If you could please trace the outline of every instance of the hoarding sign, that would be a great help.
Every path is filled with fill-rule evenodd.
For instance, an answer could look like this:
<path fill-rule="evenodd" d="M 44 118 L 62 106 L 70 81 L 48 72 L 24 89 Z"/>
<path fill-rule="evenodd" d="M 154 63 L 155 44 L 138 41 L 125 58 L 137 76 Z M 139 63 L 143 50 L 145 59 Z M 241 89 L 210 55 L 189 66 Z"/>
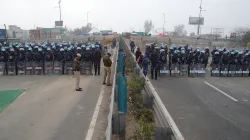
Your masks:
<path fill-rule="evenodd" d="M 199 23 L 199 17 L 189 17 L 189 24 L 192 25 L 198 25 Z M 204 17 L 200 17 L 200 25 L 204 25 Z"/>
<path fill-rule="evenodd" d="M 6 38 L 6 30 L 4 29 L 0 29 L 0 38 L 1 40 L 5 40 Z"/>
<path fill-rule="evenodd" d="M 55 26 L 63 26 L 63 21 L 55 21 Z"/>

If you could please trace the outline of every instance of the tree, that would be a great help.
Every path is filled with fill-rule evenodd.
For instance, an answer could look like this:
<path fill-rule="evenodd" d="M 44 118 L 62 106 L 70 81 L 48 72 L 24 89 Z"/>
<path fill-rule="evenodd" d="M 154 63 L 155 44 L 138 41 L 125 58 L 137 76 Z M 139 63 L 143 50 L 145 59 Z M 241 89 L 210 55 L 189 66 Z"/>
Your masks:
<path fill-rule="evenodd" d="M 146 20 L 144 23 L 144 25 L 145 33 L 148 34 L 154 27 L 154 26 L 151 20 Z"/>
<path fill-rule="evenodd" d="M 234 38 L 238 40 L 241 40 L 246 33 L 249 32 L 250 32 L 250 29 L 248 28 L 243 27 L 239 27 L 239 28 L 234 29 L 233 34 L 234 34 Z"/>
<path fill-rule="evenodd" d="M 249 41 L 250 43 L 250 31 L 249 31 L 245 33 L 242 38 L 242 40 L 246 45 Z"/>
<path fill-rule="evenodd" d="M 185 26 L 183 25 L 176 25 L 178 26 L 174 26 L 174 30 L 173 35 L 175 37 L 182 37 L 187 35 L 187 31 L 185 30 Z"/>
<path fill-rule="evenodd" d="M 85 26 L 80 27 L 82 28 L 76 28 L 72 31 L 70 32 L 73 34 L 79 35 L 83 32 L 87 33 L 91 31 L 93 28 L 92 29 L 92 25 L 93 24 L 89 23 Z"/>

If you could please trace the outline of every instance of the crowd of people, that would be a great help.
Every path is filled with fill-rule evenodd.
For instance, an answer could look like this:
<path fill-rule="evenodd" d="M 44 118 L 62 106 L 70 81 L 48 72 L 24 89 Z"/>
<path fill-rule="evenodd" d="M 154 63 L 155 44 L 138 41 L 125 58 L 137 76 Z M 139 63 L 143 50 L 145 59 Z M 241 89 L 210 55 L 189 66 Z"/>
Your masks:
<path fill-rule="evenodd" d="M 240 50 L 233 49 L 235 48 L 229 50 L 225 48 L 219 47 L 214 47 L 214 49 L 210 52 L 209 46 L 204 49 L 203 49 L 199 47 L 194 47 L 187 45 L 189 44 L 177 46 L 173 44 L 169 48 L 167 44 L 161 44 L 160 47 L 155 44 L 157 43 L 154 43 L 150 44 L 146 44 L 146 50 L 144 56 L 143 54 L 140 49 L 141 48 L 137 48 L 135 54 L 137 62 L 143 70 L 144 75 L 146 76 L 148 71 L 148 67 L 150 63 L 151 71 L 151 78 L 157 80 L 157 76 L 160 72 L 159 71 L 165 67 L 169 67 L 171 70 L 171 66 L 177 64 L 182 65 L 186 65 L 190 66 L 194 64 L 202 64 L 205 70 L 209 62 L 209 58 L 212 57 L 211 66 L 215 64 L 220 65 L 234 65 L 241 66 L 245 65 L 249 66 L 250 64 L 250 53 L 248 49 L 247 48 L 239 51 Z M 135 42 L 131 40 L 130 44 L 131 50 L 134 54 L 135 45 Z"/>

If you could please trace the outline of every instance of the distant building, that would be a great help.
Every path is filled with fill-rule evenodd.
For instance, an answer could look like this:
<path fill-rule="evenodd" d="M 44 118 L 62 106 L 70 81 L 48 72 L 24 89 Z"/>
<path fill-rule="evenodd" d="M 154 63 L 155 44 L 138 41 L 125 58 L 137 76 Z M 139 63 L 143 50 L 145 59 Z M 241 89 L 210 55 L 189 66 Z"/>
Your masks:
<path fill-rule="evenodd" d="M 32 29 L 34 30 L 29 30 L 29 37 L 30 41 L 35 41 L 40 40 L 40 30 L 38 29 Z"/>
<path fill-rule="evenodd" d="M 9 25 L 8 32 L 8 37 L 11 39 L 18 39 L 22 40 L 23 38 L 23 30 L 19 27 L 15 25 Z"/>

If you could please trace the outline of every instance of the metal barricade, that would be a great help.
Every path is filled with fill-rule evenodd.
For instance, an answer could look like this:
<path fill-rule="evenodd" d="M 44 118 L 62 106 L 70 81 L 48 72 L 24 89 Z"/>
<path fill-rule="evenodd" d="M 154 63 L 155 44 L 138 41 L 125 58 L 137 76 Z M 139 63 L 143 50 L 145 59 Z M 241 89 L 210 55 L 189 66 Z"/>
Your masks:
<path fill-rule="evenodd" d="M 17 74 L 20 75 L 24 75 L 25 73 L 25 61 L 21 61 L 17 63 Z"/>
<path fill-rule="evenodd" d="M 53 65 L 53 61 L 49 61 L 51 62 L 45 62 L 44 65 L 44 71 L 45 75 L 52 75 L 54 71 Z"/>
<path fill-rule="evenodd" d="M 4 62 L 0 62 L 0 75 L 5 75 L 6 73 L 6 63 Z"/>
<path fill-rule="evenodd" d="M 7 62 L 7 74 L 10 75 L 16 75 L 16 62 Z"/>
<path fill-rule="evenodd" d="M 43 75 L 44 73 L 44 67 L 43 62 L 33 62 L 33 74 L 36 75 Z"/>
<path fill-rule="evenodd" d="M 53 73 L 56 75 L 60 75 L 63 74 L 63 63 L 60 61 L 54 61 Z"/>

